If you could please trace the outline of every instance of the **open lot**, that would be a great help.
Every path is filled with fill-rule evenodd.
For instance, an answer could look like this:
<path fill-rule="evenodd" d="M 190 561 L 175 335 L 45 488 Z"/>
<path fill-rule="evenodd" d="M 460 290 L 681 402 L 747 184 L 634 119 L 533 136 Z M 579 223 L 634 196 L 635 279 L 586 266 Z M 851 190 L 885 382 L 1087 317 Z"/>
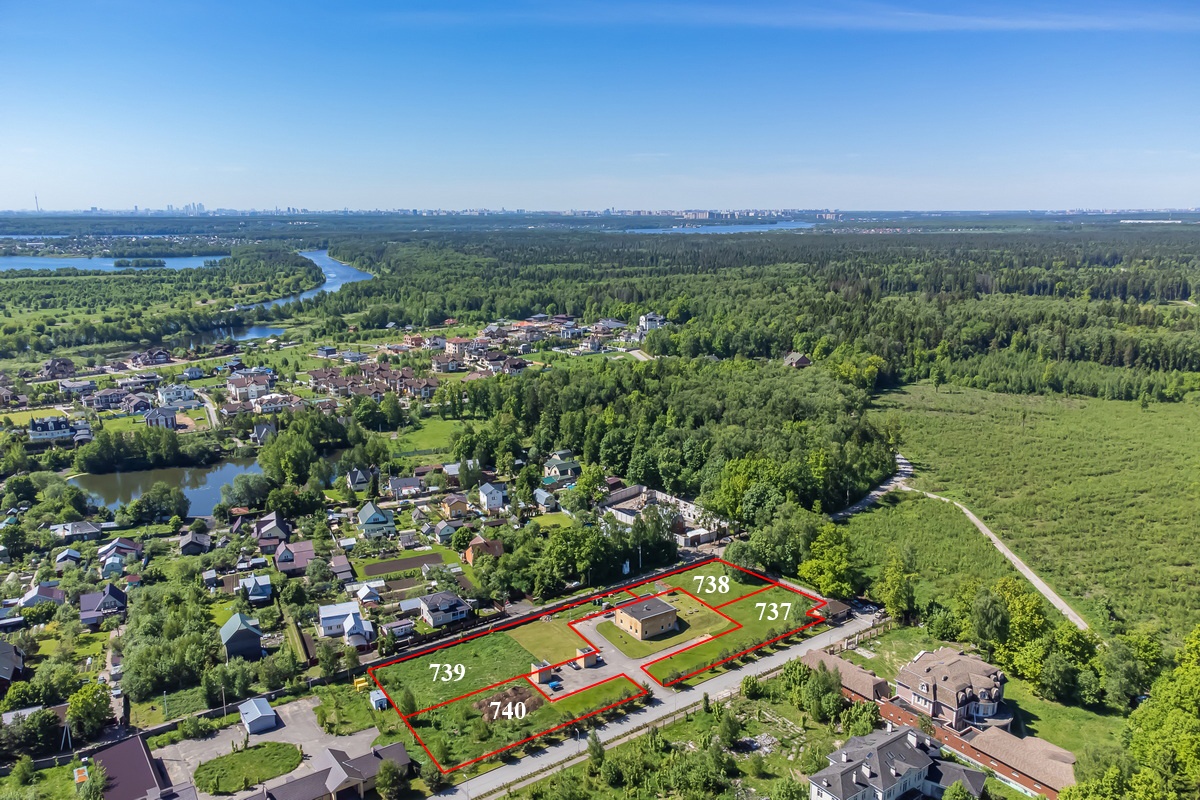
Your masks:
<path fill-rule="evenodd" d="M 697 676 L 721 662 L 795 634 L 820 620 L 809 612 L 821 601 L 763 578 L 748 584 L 720 580 L 728 565 L 719 563 L 684 568 L 661 579 L 652 579 L 561 610 L 551 615 L 471 636 L 369 670 L 410 729 L 415 742 L 423 746 L 446 773 L 530 741 L 641 694 L 647 675 L 663 687 Z M 661 640 L 641 641 L 619 634 L 607 619 L 624 605 L 636 604 L 646 594 L 660 595 L 674 607 L 687 628 Z M 689 585 L 711 589 L 713 603 L 682 588 Z"/>
<path fill-rule="evenodd" d="M 441 564 L 445 561 L 441 555 L 435 555 L 416 556 L 400 559 L 393 559 L 385 561 L 365 564 L 361 568 L 363 573 L 367 576 L 375 576 L 395 573 L 415 569 L 419 569 L 426 564 L 433 565 Z"/>

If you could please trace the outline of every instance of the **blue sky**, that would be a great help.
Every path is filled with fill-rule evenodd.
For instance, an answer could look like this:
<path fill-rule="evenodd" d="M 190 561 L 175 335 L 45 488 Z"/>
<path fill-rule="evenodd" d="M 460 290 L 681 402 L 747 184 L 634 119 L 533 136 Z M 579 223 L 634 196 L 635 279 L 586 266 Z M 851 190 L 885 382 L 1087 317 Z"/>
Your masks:
<path fill-rule="evenodd" d="M 161 206 L 198 201 L 210 207 L 398 208 L 681 208 L 786 207 L 961 209 L 1200 206 L 1200 7 L 1188 2 L 895 2 L 538 0 L 238 3 L 200 0 L 25 3 L 0 1 L 0 208 L 32 208 L 35 191 L 46 208 Z"/>

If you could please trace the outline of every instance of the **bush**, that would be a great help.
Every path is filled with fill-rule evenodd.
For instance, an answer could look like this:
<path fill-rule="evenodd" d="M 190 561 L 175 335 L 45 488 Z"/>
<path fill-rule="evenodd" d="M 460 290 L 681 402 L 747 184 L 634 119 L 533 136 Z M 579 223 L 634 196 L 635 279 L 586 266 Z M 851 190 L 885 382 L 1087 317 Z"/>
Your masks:
<path fill-rule="evenodd" d="M 217 730 L 217 726 L 212 720 L 202 717 L 187 717 L 179 723 L 178 729 L 182 737 L 188 739 L 199 739 L 206 738 L 214 734 Z"/>

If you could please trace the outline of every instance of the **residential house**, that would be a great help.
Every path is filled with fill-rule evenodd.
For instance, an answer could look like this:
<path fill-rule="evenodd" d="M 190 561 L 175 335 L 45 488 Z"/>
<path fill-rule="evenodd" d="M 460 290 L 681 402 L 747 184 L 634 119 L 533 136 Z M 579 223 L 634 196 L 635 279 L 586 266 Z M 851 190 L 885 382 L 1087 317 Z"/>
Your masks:
<path fill-rule="evenodd" d="M 51 527 L 52 532 L 56 533 L 62 541 L 69 543 L 83 541 L 91 541 L 99 538 L 102 533 L 102 529 L 94 523 L 87 521 L 78 521 Z"/>
<path fill-rule="evenodd" d="M 488 514 L 498 513 L 504 510 L 508 503 L 507 488 L 503 483 L 489 483 L 482 484 L 479 488 L 479 497 L 480 507 Z"/>
<path fill-rule="evenodd" d="M 783 361 L 784 365 L 798 369 L 802 369 L 811 366 L 812 362 L 806 354 L 794 352 L 789 352 L 784 356 Z"/>
<path fill-rule="evenodd" d="M 55 559 L 55 572 L 60 575 L 70 566 L 78 566 L 82 560 L 82 556 L 78 551 L 69 548 L 56 555 Z"/>
<path fill-rule="evenodd" d="M 362 491 L 366 491 L 369 487 L 371 479 L 371 474 L 370 472 L 355 468 L 350 470 L 346 476 L 347 485 L 353 490 L 357 492 Z"/>
<path fill-rule="evenodd" d="M 893 727 L 889 724 L 888 729 L 849 739 L 843 747 L 828 756 L 829 766 L 809 776 L 811 800 L 890 800 L 902 797 L 940 797 L 950 785 L 959 781 L 974 798 L 982 796 L 986 774 L 941 758 L 940 745 L 937 740 L 910 726 Z"/>
<path fill-rule="evenodd" d="M 418 599 L 420 607 L 420 615 L 426 623 L 435 628 L 466 619 L 470 614 L 470 608 L 467 603 L 455 594 L 448 592 L 438 592 Z"/>
<path fill-rule="evenodd" d="M 313 541 L 299 541 L 297 542 L 286 542 L 279 545 L 275 553 L 275 567 L 281 572 L 290 577 L 300 577 L 304 575 L 309 564 L 315 556 Z"/>
<path fill-rule="evenodd" d="M 350 798 L 373 796 L 380 767 L 384 761 L 390 761 L 398 767 L 402 775 L 407 776 L 412 772 L 413 765 L 403 744 L 398 742 L 389 745 L 374 747 L 367 754 L 352 758 L 345 751 L 329 748 L 319 751 L 312 759 L 311 770 L 272 788 L 262 787 L 249 796 L 248 800 L 343 800 Z M 381 707 L 373 693 L 370 701 L 374 707 L 385 710 L 389 707 L 385 696 Z"/>
<path fill-rule="evenodd" d="M 551 457 L 545 464 L 543 468 L 543 475 L 546 477 L 552 477 L 558 479 L 578 477 L 581 474 L 582 468 L 578 461 L 572 460 L 565 460 L 555 457 Z"/>
<path fill-rule="evenodd" d="M 66 600 L 66 594 L 56 586 L 45 583 L 39 583 L 36 587 L 32 587 L 18 600 L 16 605 L 21 608 L 31 608 L 42 603 L 52 603 L 60 607 Z"/>
<path fill-rule="evenodd" d="M 191 387 L 180 384 L 172 384 L 158 387 L 157 394 L 158 401 L 161 406 L 175 406 L 182 403 L 195 400 L 195 392 Z"/>
<path fill-rule="evenodd" d="M 292 530 L 291 524 L 276 512 L 270 512 L 254 522 L 253 533 L 260 551 L 265 555 L 273 555 L 281 543 L 289 540 Z"/>
<path fill-rule="evenodd" d="M 328 359 L 336 357 L 337 349 L 331 346 L 324 345 L 316 347 L 316 357 Z"/>
<path fill-rule="evenodd" d="M 251 402 L 251 408 L 255 413 L 265 415 L 276 414 L 286 411 L 301 411 L 304 407 L 303 401 L 293 395 L 278 393 L 269 393 L 260 396 Z"/>
<path fill-rule="evenodd" d="M 393 477 L 388 479 L 386 490 L 387 494 L 394 498 L 409 498 L 420 494 L 423 489 L 423 482 L 418 477 Z"/>
<path fill-rule="evenodd" d="M 464 363 L 454 356 L 450 355 L 437 355 L 432 357 L 431 362 L 432 370 L 436 373 L 452 373 L 460 371 L 464 367 Z"/>
<path fill-rule="evenodd" d="M 180 553 L 184 556 L 191 556 L 200 555 L 207 552 L 211 549 L 211 536 L 206 533 L 199 533 L 190 531 L 180 536 L 179 541 Z"/>
<path fill-rule="evenodd" d="M 75 435 L 69 418 L 61 416 L 51 416 L 34 418 L 29 421 L 27 432 L 30 443 L 45 443 L 70 439 Z"/>
<path fill-rule="evenodd" d="M 322 637 L 340 637 L 346 643 L 361 649 L 366 648 L 377 637 L 374 624 L 363 617 L 359 604 L 356 600 L 338 604 L 319 607 L 318 634 Z"/>
<path fill-rule="evenodd" d="M 368 584 L 362 584 L 354 594 L 359 603 L 365 605 L 377 605 L 380 601 L 380 596 L 377 590 Z"/>
<path fill-rule="evenodd" d="M 346 555 L 339 554 L 332 556 L 329 562 L 329 566 L 339 581 L 346 583 L 353 581 L 355 577 L 354 568 Z"/>
<path fill-rule="evenodd" d="M 270 437 L 275 435 L 277 431 L 274 425 L 269 423 L 256 423 L 249 437 L 254 444 L 261 446 L 267 443 Z"/>
<path fill-rule="evenodd" d="M 95 763 L 103 768 L 106 779 L 104 794 L 105 800 L 197 800 L 198 795 L 195 786 L 189 783 L 173 785 L 159 762 L 151 756 L 144 736 L 132 736 L 97 751 L 93 757 Z"/>
<path fill-rule="evenodd" d="M 549 513 L 558 510 L 558 501 L 553 493 L 540 488 L 534 491 L 534 500 L 539 510 L 543 513 Z"/>
<path fill-rule="evenodd" d="M 114 554 L 103 560 L 100 570 L 102 578 L 109 579 L 117 578 L 124 574 L 125 564 L 124 558 L 116 554 Z"/>
<path fill-rule="evenodd" d="M 472 343 L 472 339 L 461 337 L 453 337 L 445 340 L 445 356 L 460 359 L 465 358 Z"/>
<path fill-rule="evenodd" d="M 939 722 L 957 730 L 972 726 L 982 727 L 997 724 L 1006 727 L 1012 720 L 1002 703 L 1006 677 L 1001 670 L 988 664 L 976 656 L 965 654 L 953 648 L 944 647 L 932 652 L 923 651 L 899 669 L 896 678 L 897 694 L 900 699 Z"/>
<path fill-rule="evenodd" d="M 93 628 L 98 627 L 105 618 L 112 616 L 124 616 L 127 605 L 127 598 L 125 593 L 110 583 L 105 586 L 100 592 L 82 594 L 79 599 L 80 619 L 83 625 Z"/>
<path fill-rule="evenodd" d="M 446 545 L 450 543 L 455 532 L 462 523 L 456 524 L 451 521 L 442 521 L 433 527 L 432 533 L 433 537 L 439 544 Z"/>
<path fill-rule="evenodd" d="M 500 372 L 506 375 L 520 375 L 529 366 L 529 362 L 521 358 L 515 357 L 508 357 L 502 362 Z"/>
<path fill-rule="evenodd" d="M 76 371 L 76 367 L 71 359 L 59 357 L 46 360 L 38 373 L 39 378 L 50 380 L 59 380 L 73 377 Z"/>
<path fill-rule="evenodd" d="M 205 377 L 204 371 L 198 366 L 193 365 L 184 369 L 179 375 L 180 379 L 189 381 L 201 379 Z"/>
<path fill-rule="evenodd" d="M 812 650 L 801 657 L 801 662 L 811 669 L 816 670 L 823 666 L 829 671 L 837 671 L 840 677 L 843 695 L 852 701 L 865 701 L 874 702 L 886 699 L 891 696 L 889 684 L 874 673 L 838 657 L 820 650 Z"/>
<path fill-rule="evenodd" d="M 382 536 L 393 536 L 396 532 L 394 520 L 394 511 L 382 509 L 373 501 L 368 501 L 357 513 L 356 519 L 360 533 L 369 539 L 376 539 Z"/>
<path fill-rule="evenodd" d="M 419 543 L 417 536 L 417 531 L 414 529 L 407 529 L 397 532 L 397 541 L 400 546 L 404 548 L 416 547 Z"/>
<path fill-rule="evenodd" d="M 153 408 L 146 412 L 144 416 L 144 420 L 147 426 L 164 428 L 168 430 L 175 430 L 177 427 L 177 415 L 175 409 L 171 408 Z"/>
<path fill-rule="evenodd" d="M 130 360 L 131 365 L 135 367 L 148 367 L 168 364 L 172 361 L 169 352 L 161 348 L 153 348 L 148 350 L 134 355 Z"/>
<path fill-rule="evenodd" d="M 226 382 L 226 389 L 229 396 L 235 401 L 253 401 L 269 393 L 271 389 L 270 379 L 267 375 L 259 374 L 241 376 L 230 376 Z"/>
<path fill-rule="evenodd" d="M 105 559 L 115 554 L 120 556 L 125 559 L 133 558 L 140 559 L 143 552 L 143 545 L 140 543 L 126 537 L 118 537 L 100 547 L 97 554 L 99 558 Z"/>
<path fill-rule="evenodd" d="M 238 579 L 239 590 L 246 592 L 247 599 L 251 606 L 258 606 L 269 604 L 273 597 L 273 587 L 269 575 L 250 575 Z"/>
<path fill-rule="evenodd" d="M 6 693 L 11 684 L 24 677 L 25 667 L 25 654 L 21 649 L 6 641 L 0 639 L 0 695 Z"/>
<path fill-rule="evenodd" d="M 65 379 L 59 381 L 58 385 L 61 392 L 65 395 L 71 396 L 76 395 L 82 396 L 91 394 L 96 391 L 97 386 L 94 380 L 88 379 L 75 380 L 73 379 Z"/>
<path fill-rule="evenodd" d="M 465 496 L 456 493 L 452 493 L 445 496 L 440 505 L 442 515 L 448 519 L 459 519 L 465 517 L 470 513 L 471 509 L 470 505 Z"/>
<path fill-rule="evenodd" d="M 465 552 L 465 558 L 468 564 L 474 565 L 476 559 L 483 555 L 489 555 L 498 559 L 504 552 L 504 544 L 499 540 L 489 540 L 481 535 L 476 535 L 469 544 Z"/>
<path fill-rule="evenodd" d="M 120 405 L 121 410 L 127 414 L 132 414 L 143 413 L 149 410 L 153 407 L 153 398 L 149 395 L 142 393 L 129 393 L 122 398 Z"/>
<path fill-rule="evenodd" d="M 263 651 L 261 642 L 262 636 L 258 621 L 236 611 L 220 628 L 219 635 L 227 660 L 237 657 L 250 661 L 257 661 L 262 657 Z"/>
<path fill-rule="evenodd" d="M 84 405 L 99 411 L 109 411 L 121 408 L 121 404 L 128 393 L 121 388 L 106 388 L 96 392 L 85 399 Z"/>
<path fill-rule="evenodd" d="M 258 697 L 250 699 L 238 706 L 241 722 L 248 734 L 259 734 L 274 729 L 278 724 L 278 715 L 265 698 Z"/>

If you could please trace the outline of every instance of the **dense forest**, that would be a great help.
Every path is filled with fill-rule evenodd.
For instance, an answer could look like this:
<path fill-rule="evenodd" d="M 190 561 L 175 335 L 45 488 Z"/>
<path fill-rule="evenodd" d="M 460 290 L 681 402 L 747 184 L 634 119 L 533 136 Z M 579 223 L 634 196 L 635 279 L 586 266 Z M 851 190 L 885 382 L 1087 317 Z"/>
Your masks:
<path fill-rule="evenodd" d="M 1190 300 L 1200 279 L 1200 235 L 1183 230 L 1166 234 L 1117 233 L 949 236 L 731 236 L 718 238 L 521 233 L 397 237 L 388 244 L 363 237 L 332 242 L 330 254 L 380 276 L 379 281 L 350 286 L 309 306 L 326 315 L 328 333 L 337 331 L 344 314 L 357 314 L 365 327 L 381 328 L 387 324 L 431 324 L 449 316 L 481 322 L 542 312 L 572 314 L 589 322 L 607 316 L 628 320 L 649 310 L 664 313 L 673 325 L 649 335 L 645 349 L 660 355 L 773 358 L 792 350 L 805 351 L 863 388 L 926 377 L 999 391 L 1068 392 L 1119 399 L 1177 400 L 1200 384 L 1193 372 L 1200 371 L 1200 318 Z"/>

